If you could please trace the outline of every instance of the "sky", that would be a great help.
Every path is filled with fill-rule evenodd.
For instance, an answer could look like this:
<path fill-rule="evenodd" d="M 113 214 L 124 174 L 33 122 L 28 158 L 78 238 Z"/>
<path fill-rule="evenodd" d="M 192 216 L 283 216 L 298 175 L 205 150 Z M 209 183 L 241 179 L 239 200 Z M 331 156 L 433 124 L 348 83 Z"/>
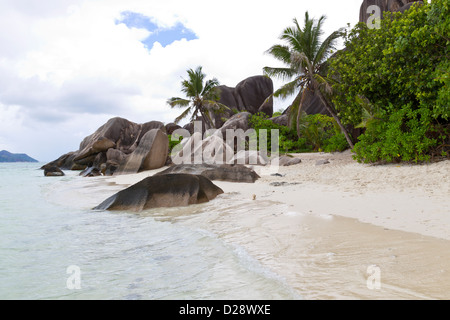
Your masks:
<path fill-rule="evenodd" d="M 68 152 L 78 150 L 81 141 L 113 117 L 122 117 L 139 124 L 154 120 L 170 123 L 183 111 L 171 109 L 166 103 L 168 98 L 182 96 L 181 82 L 187 75 L 186 70 L 202 66 L 208 79 L 217 78 L 221 84 L 233 87 L 245 78 L 262 74 L 265 66 L 282 66 L 278 61 L 264 52 L 275 44 L 282 44 L 279 37 L 283 29 L 291 25 L 294 18 L 303 21 L 305 12 L 316 18 L 326 14 L 327 19 L 324 25 L 325 36 L 349 23 L 353 26 L 358 22 L 361 0 L 308 0 L 246 1 L 164 0 L 0 0 L 0 148 L 15 153 L 24 153 L 43 162 L 51 161 Z M 287 107 L 290 101 L 275 100 L 275 111 Z M 283 84 L 274 79 L 275 90 Z"/>

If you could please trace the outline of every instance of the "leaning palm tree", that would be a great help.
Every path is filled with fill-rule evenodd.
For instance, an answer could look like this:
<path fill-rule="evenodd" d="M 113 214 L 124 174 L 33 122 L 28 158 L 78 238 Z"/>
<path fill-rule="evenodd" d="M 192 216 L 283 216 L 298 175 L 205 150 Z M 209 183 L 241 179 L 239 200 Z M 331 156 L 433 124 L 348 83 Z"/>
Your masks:
<path fill-rule="evenodd" d="M 289 82 L 285 84 L 272 95 L 279 97 L 284 99 L 292 95 L 297 94 L 292 104 L 289 108 L 290 123 L 296 123 L 297 134 L 300 135 L 300 118 L 302 114 L 303 104 L 308 91 L 317 95 L 330 114 L 338 124 L 345 136 L 351 148 L 354 146 L 350 136 L 338 117 L 335 109 L 329 98 L 332 90 L 324 74 L 325 63 L 331 53 L 335 48 L 336 42 L 343 34 L 343 29 L 334 32 L 323 41 L 320 40 L 323 34 L 322 27 L 326 17 L 322 15 L 319 20 L 311 19 L 306 11 L 303 29 L 295 18 L 293 21 L 295 26 L 286 28 L 281 35 L 280 39 L 286 42 L 286 45 L 274 45 L 266 52 L 287 66 L 275 68 L 269 67 L 264 67 L 264 73 L 269 76 L 278 78 Z"/>
<path fill-rule="evenodd" d="M 217 88 L 219 84 L 218 80 L 214 78 L 205 82 L 204 80 L 206 76 L 202 71 L 202 67 L 200 66 L 195 70 L 192 69 L 186 70 L 190 79 L 182 81 L 182 90 L 188 99 L 176 97 L 171 98 L 166 102 L 173 108 L 177 107 L 186 109 L 181 115 L 176 118 L 174 122 L 178 124 L 182 120 L 186 118 L 191 114 L 191 121 L 196 120 L 200 115 L 206 124 L 207 128 L 214 128 L 214 124 L 210 112 L 223 112 L 223 110 L 229 108 L 218 102 L 220 95 L 219 91 Z"/>

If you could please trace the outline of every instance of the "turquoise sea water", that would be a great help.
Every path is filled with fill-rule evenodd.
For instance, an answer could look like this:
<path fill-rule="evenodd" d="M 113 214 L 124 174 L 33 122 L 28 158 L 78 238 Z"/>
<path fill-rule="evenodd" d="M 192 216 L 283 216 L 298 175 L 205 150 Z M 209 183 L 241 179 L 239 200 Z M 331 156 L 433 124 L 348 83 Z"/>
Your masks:
<path fill-rule="evenodd" d="M 299 298 L 285 282 L 253 259 L 241 248 L 229 245 L 207 231 L 178 224 L 148 216 L 141 216 L 124 212 L 118 213 L 91 211 L 93 194 L 86 188 L 87 202 L 79 192 L 71 192 L 71 185 L 85 183 L 84 179 L 70 172 L 64 177 L 45 177 L 39 168 L 42 164 L 8 164 L 0 164 L 0 299 L 211 299 L 295 299 Z M 99 203 L 104 199 L 99 195 Z"/>

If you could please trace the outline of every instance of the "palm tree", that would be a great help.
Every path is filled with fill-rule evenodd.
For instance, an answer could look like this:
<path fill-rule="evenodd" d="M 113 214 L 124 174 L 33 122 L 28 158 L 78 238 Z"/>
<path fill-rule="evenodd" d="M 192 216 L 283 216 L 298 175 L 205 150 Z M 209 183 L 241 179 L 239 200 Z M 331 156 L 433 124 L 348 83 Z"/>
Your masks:
<path fill-rule="evenodd" d="M 290 80 L 273 94 L 276 97 L 286 98 L 296 93 L 297 94 L 292 104 L 289 108 L 291 123 L 295 120 L 298 135 L 300 135 L 300 121 L 304 100 L 308 91 L 317 95 L 330 114 L 338 124 L 345 136 L 351 148 L 355 147 L 345 127 L 343 126 L 329 97 L 332 92 L 331 87 L 324 74 L 325 65 L 326 61 L 330 54 L 335 48 L 336 42 L 343 34 L 343 29 L 334 32 L 323 41 L 321 43 L 321 36 L 323 35 L 322 26 L 326 18 L 325 16 L 321 16 L 319 20 L 311 19 L 306 11 L 304 25 L 302 29 L 297 20 L 293 20 L 295 26 L 286 28 L 281 35 L 280 39 L 286 42 L 286 45 L 274 45 L 266 52 L 278 60 L 284 63 L 287 67 L 281 68 L 264 67 L 264 72 L 266 75 L 279 78 L 283 80 Z"/>
<path fill-rule="evenodd" d="M 182 81 L 182 90 L 188 99 L 176 97 L 171 98 L 166 102 L 173 108 L 177 107 L 181 108 L 188 107 L 181 115 L 176 118 L 174 122 L 178 124 L 182 120 L 192 114 L 191 121 L 196 120 L 200 114 L 205 123 L 208 128 L 214 128 L 214 124 L 210 114 L 211 110 L 215 112 L 219 111 L 221 112 L 225 109 L 229 108 L 218 102 L 220 97 L 219 90 L 217 90 L 219 83 L 216 78 L 204 82 L 206 75 L 202 72 L 202 68 L 200 65 L 195 71 L 192 69 L 186 70 L 190 79 Z"/>

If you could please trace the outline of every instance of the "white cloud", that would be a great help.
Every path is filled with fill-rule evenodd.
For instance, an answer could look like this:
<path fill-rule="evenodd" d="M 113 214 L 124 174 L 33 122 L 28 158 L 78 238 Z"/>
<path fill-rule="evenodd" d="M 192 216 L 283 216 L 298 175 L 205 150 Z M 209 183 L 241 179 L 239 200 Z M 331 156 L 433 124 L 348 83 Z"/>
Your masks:
<path fill-rule="evenodd" d="M 111 117 L 120 116 L 138 122 L 157 120 L 170 123 L 179 112 L 166 106 L 167 98 L 181 95 L 180 88 L 181 77 L 185 77 L 187 69 L 202 65 L 209 78 L 217 77 L 222 84 L 233 86 L 247 77 L 262 73 L 262 67 L 277 65 L 276 61 L 263 53 L 272 45 L 279 42 L 278 37 L 281 31 L 292 22 L 293 18 L 303 19 L 306 9 L 313 16 L 327 15 L 326 33 L 358 21 L 360 0 L 348 0 L 344 6 L 341 2 L 328 0 L 314 2 L 305 0 L 253 1 L 230 1 L 218 3 L 204 0 L 185 1 L 181 0 L 62 0 L 1 0 L 0 8 L 0 119 L 11 124 L 0 129 L 0 148 L 15 147 L 17 152 L 32 152 L 35 157 L 46 161 L 78 148 L 78 143 Z M 141 41 L 149 37 L 149 30 L 130 28 L 116 22 L 124 11 L 136 12 L 152 18 L 159 26 L 169 28 L 181 23 L 197 35 L 198 39 L 190 41 L 183 39 L 163 47 L 157 42 L 149 52 Z"/>

